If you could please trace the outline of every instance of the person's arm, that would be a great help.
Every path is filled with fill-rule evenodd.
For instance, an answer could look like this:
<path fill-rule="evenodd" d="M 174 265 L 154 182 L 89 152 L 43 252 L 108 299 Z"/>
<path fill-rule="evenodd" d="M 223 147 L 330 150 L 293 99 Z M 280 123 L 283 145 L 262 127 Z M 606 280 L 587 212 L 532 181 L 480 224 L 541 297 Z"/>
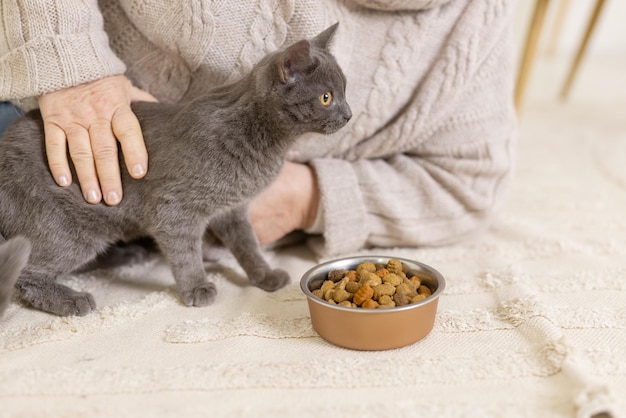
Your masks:
<path fill-rule="evenodd" d="M 0 84 L 0 96 L 27 103 L 29 98 L 37 97 L 44 121 L 48 162 L 55 181 L 61 186 L 68 187 L 73 181 L 67 156 L 68 150 L 86 201 L 96 204 L 103 199 L 109 205 L 118 204 L 123 197 L 117 152 L 117 141 L 121 142 L 122 150 L 129 173 L 136 178 L 143 177 L 147 170 L 147 155 L 139 124 L 130 108 L 131 100 L 155 100 L 151 95 L 135 88 L 123 75 L 125 66 L 110 49 L 99 9 L 96 1 L 77 2 L 73 0 L 46 1 L 18 0 L 15 8 L 0 8 L 2 58 L 0 62 L 0 79 L 11 81 Z"/>
<path fill-rule="evenodd" d="M 486 134 L 484 128 L 464 126 L 454 132 L 448 131 L 441 134 L 464 138 L 465 142 L 456 146 L 442 142 L 440 146 L 417 148 L 412 152 L 379 159 L 363 159 L 353 162 L 336 159 L 319 159 L 313 161 L 320 190 L 324 220 L 323 241 L 317 241 L 316 252 L 328 255 L 352 252 L 364 247 L 435 246 L 455 242 L 485 227 L 489 222 L 494 210 L 501 201 L 513 162 L 513 133 L 510 127 L 511 121 L 492 119 L 493 133 Z"/>
<path fill-rule="evenodd" d="M 125 73 L 125 65 L 110 49 L 107 35 L 104 31 L 102 18 L 96 0 L 83 1 L 67 0 L 48 1 L 32 0 L 14 0 L 11 6 L 0 7 L 0 98 L 16 100 L 37 97 L 42 94 L 96 80 L 108 76 Z"/>
<path fill-rule="evenodd" d="M 310 217 L 287 215 L 308 212 L 289 202 L 312 202 L 308 209 L 319 209 L 315 234 L 308 241 L 317 253 L 326 256 L 352 252 L 368 246 L 382 247 L 440 245 L 457 241 L 487 226 L 503 197 L 513 166 L 516 135 L 516 122 L 512 103 L 513 79 L 512 42 L 510 28 L 510 9 L 491 15 L 492 21 L 488 26 L 480 16 L 482 4 L 476 4 L 463 19 L 423 79 L 412 100 L 400 115 L 373 136 L 358 142 L 355 147 L 333 158 L 314 158 L 309 164 L 315 176 L 314 182 L 299 179 L 308 187 L 282 187 L 294 183 L 295 176 L 280 176 L 262 196 L 252 202 L 251 213 L 263 214 L 264 218 L 276 220 L 263 226 L 264 231 L 280 231 L 279 236 L 294 229 L 311 229 Z M 320 199 L 309 199 L 309 184 L 316 184 Z M 260 232 L 258 218 L 253 216 L 253 226 L 261 238 L 269 236 Z M 288 193 L 272 193 L 281 190 L 292 190 Z M 360 123 L 356 115 L 351 123 Z"/>
<path fill-rule="evenodd" d="M 513 86 L 513 48 L 508 16 L 504 14 L 486 28 L 473 15 L 451 39 L 420 84 L 413 100 L 398 118 L 371 138 L 362 141 L 350 151 L 351 159 L 323 158 L 311 161 L 317 175 L 325 223 L 322 240 L 315 240 L 317 252 L 327 255 L 351 252 L 367 246 L 387 247 L 404 246 L 441 245 L 457 241 L 487 226 L 503 197 L 512 170 L 517 132 L 512 98 Z M 471 43 L 467 41 L 473 30 L 474 36 Z"/>

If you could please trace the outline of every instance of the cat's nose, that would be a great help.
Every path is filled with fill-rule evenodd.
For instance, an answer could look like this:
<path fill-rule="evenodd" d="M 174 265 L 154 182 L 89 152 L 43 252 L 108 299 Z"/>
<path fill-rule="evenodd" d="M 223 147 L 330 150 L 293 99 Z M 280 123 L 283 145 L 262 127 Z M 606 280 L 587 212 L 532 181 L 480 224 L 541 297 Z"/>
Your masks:
<path fill-rule="evenodd" d="M 346 124 L 352 117 L 352 113 L 350 108 L 348 107 L 347 107 L 344 112 L 343 116 L 345 120 Z"/>

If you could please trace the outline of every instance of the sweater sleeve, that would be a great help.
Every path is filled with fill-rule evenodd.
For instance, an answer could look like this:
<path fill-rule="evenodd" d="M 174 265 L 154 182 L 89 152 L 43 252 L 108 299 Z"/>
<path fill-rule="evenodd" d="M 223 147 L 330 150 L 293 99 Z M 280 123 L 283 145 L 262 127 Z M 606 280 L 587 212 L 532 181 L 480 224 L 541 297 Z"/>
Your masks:
<path fill-rule="evenodd" d="M 103 20 L 96 0 L 75 1 L 71 0 L 41 1 L 37 0 L 3 0 L 0 10 L 0 98 L 13 100 L 30 98 L 49 92 L 91 81 L 107 76 L 123 73 L 126 65 L 110 50 L 107 36 L 103 29 Z"/>
<path fill-rule="evenodd" d="M 352 252 L 364 247 L 432 246 L 450 244 L 485 228 L 501 202 L 513 167 L 516 138 L 516 124 L 512 98 L 513 87 L 512 48 L 510 28 L 500 22 L 499 29 L 480 34 L 467 44 L 452 42 L 444 49 L 424 80 L 413 101 L 403 114 L 372 137 L 357 144 L 362 149 L 352 152 L 356 159 L 319 158 L 311 162 L 317 174 L 325 220 L 323 236 L 310 239 L 309 243 L 318 254 L 326 256 Z"/>

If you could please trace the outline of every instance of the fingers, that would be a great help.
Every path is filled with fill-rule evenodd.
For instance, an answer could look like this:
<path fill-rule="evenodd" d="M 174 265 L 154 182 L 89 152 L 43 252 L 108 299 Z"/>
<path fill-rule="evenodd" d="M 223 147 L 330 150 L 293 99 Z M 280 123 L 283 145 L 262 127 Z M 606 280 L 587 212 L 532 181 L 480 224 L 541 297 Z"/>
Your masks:
<path fill-rule="evenodd" d="M 100 120 L 92 123 L 88 130 L 78 125 L 66 127 L 65 131 L 53 124 L 46 124 L 46 148 L 49 166 L 57 184 L 67 187 L 71 182 L 71 173 L 67 156 L 67 149 L 74 165 L 85 200 L 90 203 L 99 203 L 104 196 L 104 202 L 110 205 L 117 205 L 123 196 L 120 172 L 116 137 L 120 140 L 129 170 L 133 177 L 139 178 L 146 174 L 147 155 L 139 124 L 131 109 L 127 108 L 118 112 L 110 123 L 106 120 Z"/>
<path fill-rule="evenodd" d="M 121 145 L 125 163 L 129 173 L 134 178 L 142 178 L 147 172 L 148 155 L 143 138 L 140 125 L 136 117 L 129 106 L 121 109 L 113 115 L 112 122 L 113 132 L 119 141 Z"/>
<path fill-rule="evenodd" d="M 63 129 L 53 124 L 45 124 L 46 148 L 48 163 L 53 177 L 58 184 L 65 187 L 71 184 L 72 178 L 67 155 L 68 150 L 76 172 L 83 195 L 86 201 L 93 204 L 100 202 L 103 196 L 106 204 L 115 205 L 120 202 L 122 195 L 122 190 L 116 140 L 107 121 L 100 121 L 93 124 L 88 130 L 77 124 Z"/>
<path fill-rule="evenodd" d="M 67 157 L 67 145 L 65 132 L 55 124 L 48 123 L 44 125 L 44 130 L 46 139 L 45 143 L 46 153 L 50 170 L 55 181 L 59 186 L 66 187 L 70 185 L 72 181 L 72 178 Z"/>
<path fill-rule="evenodd" d="M 121 201 L 122 195 L 122 188 L 118 155 L 117 141 L 111 128 L 111 123 L 107 120 L 98 120 L 91 125 L 88 132 L 91 145 L 92 157 L 95 164 L 96 176 L 95 181 L 99 183 L 105 203 L 109 205 L 116 205 Z M 77 173 L 81 182 L 81 188 L 83 191 L 87 190 L 89 198 L 85 200 L 91 203 L 91 198 L 95 197 L 92 193 L 97 190 L 90 189 L 93 184 L 89 183 L 89 190 L 83 183 L 83 175 L 90 183 L 93 180 L 91 174 L 86 172 L 80 173 L 77 166 Z M 70 155 L 72 155 L 72 160 L 76 162 L 76 157 L 73 156 L 70 149 Z"/>
<path fill-rule="evenodd" d="M 74 165 L 80 186 L 84 197 L 87 202 L 94 204 L 101 201 L 101 194 L 93 156 L 89 133 L 87 130 L 79 126 L 73 126 L 65 130 L 70 157 Z"/>

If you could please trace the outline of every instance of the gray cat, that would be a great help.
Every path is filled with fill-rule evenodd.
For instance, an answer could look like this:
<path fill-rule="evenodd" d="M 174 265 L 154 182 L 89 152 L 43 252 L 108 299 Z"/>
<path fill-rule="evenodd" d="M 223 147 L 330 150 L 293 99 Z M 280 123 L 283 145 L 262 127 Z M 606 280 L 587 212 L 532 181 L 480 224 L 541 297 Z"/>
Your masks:
<path fill-rule="evenodd" d="M 288 148 L 302 133 L 313 132 L 329 134 L 343 127 L 352 116 L 345 98 L 345 77 L 327 47 L 336 30 L 336 24 L 310 40 L 303 40 L 263 58 L 247 76 L 235 83 L 215 89 L 186 104 L 174 105 L 142 102 L 131 105 L 139 119 L 150 158 L 150 170 L 142 180 L 134 180 L 123 170 L 124 199 L 118 206 L 92 205 L 85 202 L 77 184 L 62 189 L 55 184 L 47 166 L 41 116 L 36 110 L 10 127 L 0 145 L 0 310 L 5 307 L 14 287 L 23 301 L 36 308 L 59 315 L 86 315 L 96 307 L 92 294 L 75 291 L 56 282 L 57 278 L 70 274 L 105 251 L 112 243 L 144 236 L 153 237 L 171 267 L 184 305 L 204 306 L 212 302 L 216 294 L 216 285 L 207 281 L 202 260 L 202 248 L 205 231 L 215 234 L 233 254 L 246 273 L 251 283 L 267 291 L 279 289 L 290 281 L 286 271 L 271 268 L 263 257 L 247 215 L 248 202 L 271 183 L 280 171 Z"/>

